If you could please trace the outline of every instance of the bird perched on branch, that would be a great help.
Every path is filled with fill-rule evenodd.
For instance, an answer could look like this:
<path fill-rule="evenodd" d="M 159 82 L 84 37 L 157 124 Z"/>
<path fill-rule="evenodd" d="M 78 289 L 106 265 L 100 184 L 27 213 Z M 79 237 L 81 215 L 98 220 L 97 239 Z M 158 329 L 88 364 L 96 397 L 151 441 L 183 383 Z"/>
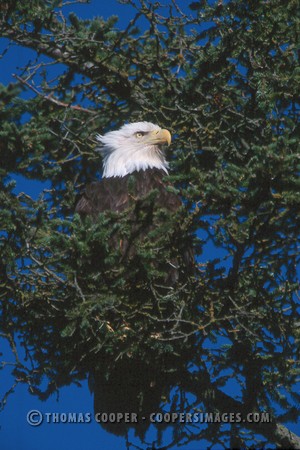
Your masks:
<path fill-rule="evenodd" d="M 138 122 L 125 125 L 118 130 L 109 132 L 104 135 L 97 135 L 97 140 L 102 144 L 99 150 L 103 157 L 103 176 L 101 181 L 92 183 L 87 186 L 83 195 L 76 206 L 76 211 L 82 216 L 91 216 L 96 220 L 99 214 L 106 211 L 122 212 L 135 205 L 131 214 L 134 239 L 129 240 L 114 238 L 114 245 L 119 248 L 123 255 L 130 256 L 134 255 L 134 243 L 136 239 L 142 239 L 155 226 L 160 225 L 153 222 L 153 212 L 163 208 L 174 214 L 183 205 L 179 196 L 173 192 L 171 184 L 166 181 L 169 165 L 165 158 L 163 147 L 171 144 L 171 135 L 169 131 L 149 122 Z M 172 284 L 179 278 L 176 263 L 170 262 L 166 279 Z M 182 251 L 186 269 L 192 266 L 194 261 L 192 252 L 188 246 Z M 157 194 L 148 202 L 144 199 L 154 190 Z M 141 213 L 147 210 L 148 214 L 143 214 L 145 219 L 141 220 Z"/>
<path fill-rule="evenodd" d="M 88 184 L 76 207 L 76 211 L 83 217 L 91 216 L 95 222 L 101 213 L 111 211 L 121 215 L 127 211 L 132 231 L 130 238 L 119 233 L 112 236 L 110 245 L 120 252 L 122 263 L 132 261 L 142 275 L 138 280 L 136 289 L 129 304 L 132 318 L 133 304 L 138 312 L 149 299 L 152 291 L 149 287 L 149 279 L 143 280 L 144 273 L 136 256 L 138 241 L 143 243 L 147 240 L 153 240 L 157 257 L 152 257 L 150 266 L 147 259 L 147 268 L 154 266 L 158 273 L 163 273 L 158 284 L 160 288 L 174 292 L 174 288 L 179 281 L 182 272 L 189 273 L 194 266 L 194 259 L 189 238 L 180 228 L 181 224 L 174 223 L 174 216 L 182 205 L 182 201 L 166 178 L 168 174 L 168 163 L 165 158 L 164 147 L 171 144 L 171 135 L 169 131 L 149 122 L 139 122 L 125 125 L 118 130 L 97 136 L 103 158 L 103 175 L 102 180 Z M 115 412 L 123 412 L 130 411 L 146 415 L 151 411 L 157 411 L 163 394 L 175 381 L 179 367 L 182 363 L 179 356 L 179 350 L 170 355 L 163 355 L 158 358 L 156 350 L 151 352 L 143 347 L 149 338 L 149 334 L 155 336 L 155 331 L 159 333 L 171 328 L 174 322 L 168 322 L 169 317 L 175 315 L 178 305 L 168 299 L 163 306 L 153 305 L 153 314 L 159 317 L 155 330 L 150 324 L 139 333 L 139 347 L 134 357 L 131 349 L 122 352 L 122 358 L 107 355 L 104 348 L 101 355 L 97 355 L 92 373 L 95 413 L 100 411 Z M 129 425 L 123 424 L 103 424 L 108 430 L 116 434 L 124 435 Z M 168 260 L 161 256 L 161 239 L 165 239 L 171 249 Z M 149 422 L 136 425 L 136 432 L 143 434 Z M 127 285 L 129 292 L 136 279 L 128 278 Z M 114 320 L 117 329 L 123 319 L 122 315 Z M 142 361 L 139 356 L 144 353 L 147 361 Z M 112 368 L 105 375 L 105 370 L 110 364 Z M 168 214 L 161 214 L 160 210 L 166 210 Z M 167 324 L 161 324 L 164 317 Z M 186 355 L 186 347 L 181 350 Z M 132 323 L 132 329 L 137 324 Z"/>
<path fill-rule="evenodd" d="M 102 145 L 99 149 L 103 157 L 103 177 L 101 182 L 94 182 L 87 186 L 85 193 L 77 205 L 76 211 L 83 215 L 91 215 L 95 217 L 101 212 L 108 210 L 120 212 L 128 208 L 131 202 L 131 198 L 128 188 L 128 182 L 133 173 L 137 181 L 135 199 L 140 199 L 154 189 L 158 189 L 159 193 L 157 200 L 159 204 L 171 210 L 176 210 L 181 204 L 179 197 L 167 191 L 167 186 L 163 179 L 168 173 L 168 163 L 165 158 L 162 148 L 164 144 L 171 145 L 171 135 L 168 130 L 162 129 L 158 126 L 148 122 L 139 122 L 124 125 L 120 130 L 108 132 L 103 136 L 97 134 L 97 139 Z"/>

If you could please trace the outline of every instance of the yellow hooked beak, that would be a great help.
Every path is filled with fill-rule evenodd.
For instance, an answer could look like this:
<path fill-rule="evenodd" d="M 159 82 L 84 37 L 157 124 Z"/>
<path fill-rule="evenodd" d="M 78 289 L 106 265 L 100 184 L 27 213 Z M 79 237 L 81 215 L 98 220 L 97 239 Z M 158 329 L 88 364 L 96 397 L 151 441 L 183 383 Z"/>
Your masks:
<path fill-rule="evenodd" d="M 152 144 L 163 144 L 167 143 L 168 147 L 171 143 L 171 135 L 169 131 L 165 129 L 160 129 L 162 130 L 155 130 L 149 133 L 147 137 L 147 141 Z"/>

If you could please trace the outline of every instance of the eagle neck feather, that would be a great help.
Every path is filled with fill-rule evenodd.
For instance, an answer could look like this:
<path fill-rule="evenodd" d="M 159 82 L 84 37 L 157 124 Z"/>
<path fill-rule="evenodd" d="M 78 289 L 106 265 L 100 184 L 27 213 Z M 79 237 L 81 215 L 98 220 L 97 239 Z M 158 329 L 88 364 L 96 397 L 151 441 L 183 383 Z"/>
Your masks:
<path fill-rule="evenodd" d="M 144 171 L 148 169 L 157 169 L 162 170 L 168 175 L 168 163 L 165 159 L 163 153 L 154 146 L 149 148 L 143 153 L 134 148 L 126 149 L 126 151 L 122 150 L 115 150 L 111 153 L 105 155 L 103 163 L 103 178 L 118 177 L 123 177 L 136 171 Z"/>

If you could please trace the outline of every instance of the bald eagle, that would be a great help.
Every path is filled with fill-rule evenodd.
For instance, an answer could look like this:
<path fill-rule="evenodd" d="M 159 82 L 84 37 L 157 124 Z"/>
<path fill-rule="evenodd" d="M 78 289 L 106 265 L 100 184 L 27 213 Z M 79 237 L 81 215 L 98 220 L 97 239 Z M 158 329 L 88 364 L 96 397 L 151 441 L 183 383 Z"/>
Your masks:
<path fill-rule="evenodd" d="M 149 122 L 139 122 L 124 125 L 118 131 L 111 131 L 103 135 L 97 135 L 97 139 L 101 145 L 99 149 L 103 157 L 103 176 L 101 180 L 88 184 L 76 207 L 76 211 L 83 217 L 90 216 L 96 221 L 100 213 L 111 211 L 118 213 L 129 211 L 133 231 L 134 239 L 124 239 L 118 236 L 112 238 L 111 244 L 120 251 L 123 261 L 134 257 L 136 240 L 143 240 L 156 226 L 160 226 L 164 216 L 156 217 L 155 211 L 165 209 L 172 214 L 176 213 L 182 205 L 182 201 L 166 178 L 169 166 L 164 153 L 164 146 L 171 144 L 171 135 L 169 131 Z M 163 391 L 174 382 L 176 372 L 173 367 L 179 367 L 177 354 L 156 362 L 156 356 L 151 364 L 126 355 L 114 362 L 109 377 L 105 376 L 101 367 L 111 363 L 104 354 L 100 364 L 98 354 L 97 368 L 92 371 L 95 413 L 100 411 L 115 412 L 124 412 L 128 411 L 146 414 L 158 410 Z M 165 275 L 161 285 L 174 287 L 180 278 L 180 270 L 178 262 L 179 252 L 187 273 L 193 266 L 194 259 L 190 243 L 185 235 L 178 244 L 170 238 L 170 245 L 177 248 L 173 259 L 166 261 L 159 268 Z M 125 435 L 129 425 L 123 424 L 102 425 L 115 434 Z M 142 424 L 142 430 L 136 426 L 137 431 L 143 433 L 149 422 Z M 153 196 L 148 197 L 152 191 L 157 193 Z"/>
<path fill-rule="evenodd" d="M 164 178 L 168 173 L 169 165 L 165 158 L 162 148 L 164 144 L 171 145 L 171 135 L 169 131 L 149 122 L 138 122 L 124 125 L 120 130 L 108 132 L 103 136 L 97 134 L 97 139 L 102 145 L 99 149 L 103 156 L 103 176 L 101 182 L 94 182 L 87 186 L 85 193 L 77 205 L 76 211 L 82 215 L 91 215 L 95 218 L 101 212 L 108 210 L 120 212 L 129 207 L 132 198 L 128 190 L 128 181 L 133 174 L 137 182 L 134 198 L 140 199 L 152 190 L 158 189 L 160 194 L 157 198 L 157 202 L 168 209 L 175 210 L 182 204 L 177 195 L 168 191 Z"/>
<path fill-rule="evenodd" d="M 82 216 L 91 216 L 96 220 L 100 213 L 107 211 L 122 212 L 135 205 L 134 209 L 131 214 L 135 239 L 143 238 L 156 225 L 151 218 L 141 225 L 139 218 L 143 205 L 143 200 L 151 192 L 155 190 L 157 194 L 152 205 L 147 204 L 148 213 L 163 208 L 174 214 L 183 204 L 179 196 L 172 189 L 172 185 L 165 179 L 168 174 L 169 164 L 165 158 L 164 145 L 171 145 L 171 135 L 169 131 L 149 122 L 138 122 L 125 125 L 116 131 L 111 131 L 103 135 L 97 135 L 97 140 L 102 144 L 99 150 L 103 157 L 103 176 L 100 182 L 93 182 L 86 186 L 85 191 L 76 207 L 76 211 Z M 134 253 L 134 240 L 119 239 L 115 237 L 113 245 L 120 250 L 124 257 L 131 257 Z M 165 268 L 166 276 L 164 281 L 172 285 L 178 280 L 179 274 L 176 261 L 170 261 Z M 193 266 L 194 258 L 189 244 L 182 239 L 181 246 L 185 267 L 185 271 Z"/>

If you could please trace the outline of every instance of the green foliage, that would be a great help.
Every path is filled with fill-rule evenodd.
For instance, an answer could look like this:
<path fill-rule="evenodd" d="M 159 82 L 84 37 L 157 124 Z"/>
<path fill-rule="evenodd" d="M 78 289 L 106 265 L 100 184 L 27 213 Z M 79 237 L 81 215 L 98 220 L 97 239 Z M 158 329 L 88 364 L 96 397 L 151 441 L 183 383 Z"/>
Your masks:
<path fill-rule="evenodd" d="M 158 3 L 130 1 L 134 18 L 125 30 L 117 29 L 116 18 L 83 20 L 72 13 L 63 18 L 60 2 L 2 2 L 0 9 L 1 37 L 37 52 L 37 60 L 29 63 L 8 86 L 0 86 L 0 170 L 1 270 L 0 291 L 2 335 L 8 339 L 16 356 L 15 378 L 30 383 L 34 392 L 44 399 L 58 387 L 83 379 L 88 372 L 105 367 L 104 374 L 108 378 L 119 362 L 143 360 L 161 375 L 172 374 L 164 384 L 167 391 L 176 386 L 182 392 L 191 392 L 199 399 L 196 406 L 186 400 L 185 409 L 212 407 L 221 412 L 225 402 L 219 389 L 233 379 L 241 393 L 238 404 L 227 394 L 227 403 L 244 411 L 282 411 L 280 420 L 297 419 L 299 399 L 296 383 L 299 372 L 299 300 L 297 296 L 299 257 L 299 81 L 299 2 L 265 1 L 193 2 L 183 10 L 173 2 L 168 10 Z M 149 120 L 169 129 L 175 136 L 169 158 L 172 164 L 171 179 L 187 206 L 172 217 L 163 210 L 154 211 L 151 220 L 158 226 L 144 239 L 135 238 L 130 213 L 100 215 L 96 223 L 73 216 L 77 195 L 85 184 L 99 176 L 100 163 L 94 136 L 129 121 Z M 184 262 L 176 250 L 185 232 L 192 237 L 198 263 L 196 274 L 185 274 Z M 26 193 L 15 194 L 15 174 L 30 180 L 49 181 L 52 186 L 34 200 Z M 187 430 L 175 432 L 174 444 L 197 437 L 216 442 L 219 437 L 228 443 L 226 432 L 199 428 L 197 436 Z M 175 287 L 163 288 L 162 281 L 174 257 L 183 275 Z M 125 259 L 111 244 L 117 238 L 134 239 L 136 254 Z M 277 446 L 285 441 L 281 434 L 248 426 Z M 33 367 L 19 360 L 13 338 L 17 334 Z M 153 192 L 145 200 L 139 224 L 148 220 L 150 207 L 157 193 Z M 45 392 L 39 388 L 44 376 L 50 381 Z M 203 394 L 214 391 L 215 404 Z M 140 18 L 149 23 L 148 27 L 138 28 Z M 182 411 L 182 406 L 174 400 L 172 406 Z M 233 433 L 244 433 L 236 425 Z"/>

